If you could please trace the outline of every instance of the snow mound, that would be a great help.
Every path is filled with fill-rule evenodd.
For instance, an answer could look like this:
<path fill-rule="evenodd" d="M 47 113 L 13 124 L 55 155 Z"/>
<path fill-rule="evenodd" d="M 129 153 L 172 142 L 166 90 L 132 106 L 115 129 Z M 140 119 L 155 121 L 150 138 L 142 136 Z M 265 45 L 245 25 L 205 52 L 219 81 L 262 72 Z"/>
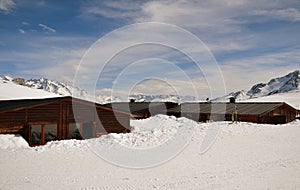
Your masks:
<path fill-rule="evenodd" d="M 46 143 L 46 145 L 42 146 L 35 147 L 35 150 L 38 151 L 43 152 L 41 151 L 56 150 L 65 151 L 70 149 L 71 148 L 82 148 L 86 147 L 86 141 L 84 140 L 80 140 L 70 139 L 70 140 L 52 141 Z"/>
<path fill-rule="evenodd" d="M 90 146 L 94 144 L 107 145 L 122 145 L 131 148 L 146 148 L 155 147 L 160 145 L 166 142 L 172 138 L 180 129 L 181 132 L 184 131 L 188 134 L 196 128 L 201 128 L 199 123 L 186 118 L 177 118 L 173 116 L 158 115 L 146 119 L 138 120 L 131 120 L 132 132 L 130 133 L 120 134 L 112 133 L 102 136 L 98 138 L 83 140 L 78 140 L 72 139 L 70 140 L 52 141 L 43 146 L 33 147 L 34 150 L 41 152 L 50 150 L 67 151 L 73 148 L 84 149 L 88 147 L 88 142 Z M 13 149 L 28 148 L 29 146 L 27 142 L 21 137 L 16 135 L 0 135 L 0 149 Z"/>
<path fill-rule="evenodd" d="M 196 128 L 200 128 L 200 124 L 196 122 L 189 119 L 183 118 L 177 118 L 173 116 L 157 115 L 146 119 L 138 120 L 132 120 L 131 123 L 132 129 L 131 133 L 118 133 L 112 133 L 96 138 L 84 140 L 73 140 L 52 141 L 43 146 L 35 147 L 35 151 L 60 150 L 67 150 L 71 148 L 85 148 L 88 146 L 98 144 L 98 145 L 107 146 L 121 145 L 130 148 L 149 148 L 158 146 L 166 142 L 170 139 L 176 134 L 178 130 L 183 129 L 188 133 Z"/>
<path fill-rule="evenodd" d="M 108 145 L 119 144 L 131 148 L 150 148 L 155 147 L 167 142 L 169 140 L 180 130 L 184 128 L 187 134 L 191 131 L 200 126 L 197 122 L 184 118 L 177 118 L 173 116 L 157 115 L 146 119 L 138 120 L 132 120 L 131 123 L 132 128 L 131 133 L 121 134 L 112 133 L 110 134 L 101 136 L 99 139 L 92 139 L 88 141 L 93 144 L 98 143 Z"/>
<path fill-rule="evenodd" d="M 8 149 L 12 150 L 18 149 L 29 148 L 29 146 L 27 142 L 26 142 L 24 138 L 19 135 L 16 135 L 10 134 L 8 135 L 0 135 L 0 149 Z"/>

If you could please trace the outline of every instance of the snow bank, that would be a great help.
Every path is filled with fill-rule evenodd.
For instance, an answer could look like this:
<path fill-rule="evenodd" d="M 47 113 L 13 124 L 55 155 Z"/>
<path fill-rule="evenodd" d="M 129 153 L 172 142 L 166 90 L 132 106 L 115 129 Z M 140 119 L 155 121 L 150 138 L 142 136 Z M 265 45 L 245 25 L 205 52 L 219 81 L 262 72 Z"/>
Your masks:
<path fill-rule="evenodd" d="M 179 130 L 183 128 L 188 133 L 196 128 L 200 128 L 201 125 L 194 121 L 184 118 L 177 118 L 173 116 L 159 115 L 141 120 L 131 120 L 132 131 L 131 133 L 119 134 L 113 133 L 106 135 L 104 135 L 99 138 L 90 139 L 86 140 L 73 140 L 52 141 L 43 146 L 35 147 L 33 148 L 37 151 L 56 150 L 67 150 L 71 148 L 80 148 L 87 147 L 87 143 L 94 144 L 111 145 L 115 144 L 119 144 L 127 147 L 136 148 L 146 148 L 158 146 L 164 143 L 174 136 L 177 132 Z M 28 147 L 27 143 L 22 137 L 13 135 L 2 135 L 0 138 L 0 145 L 3 149 L 12 148 L 16 149 L 21 148 Z"/>
<path fill-rule="evenodd" d="M 18 149 L 29 148 L 29 146 L 27 142 L 26 142 L 24 138 L 19 135 L 0 135 L 0 149 Z"/>
<path fill-rule="evenodd" d="M 117 134 L 113 133 L 103 136 L 98 139 L 91 139 L 89 143 L 96 143 L 91 141 L 96 141 L 101 144 L 112 144 L 117 143 L 128 147 L 135 148 L 148 148 L 158 146 L 166 142 L 176 134 L 178 130 L 184 128 L 187 133 L 191 131 L 195 130 L 195 128 L 201 126 L 197 122 L 184 118 L 177 118 L 173 116 L 160 115 L 156 115 L 156 116 L 145 119 L 139 120 L 131 120 L 131 125 L 132 129 L 131 133 L 121 134 Z"/>
<path fill-rule="evenodd" d="M 191 141 L 191 140 L 196 133 L 196 129 L 198 125 L 196 122 L 183 118 L 178 119 L 171 116 L 157 115 L 148 119 L 132 121 L 131 124 L 133 127 L 132 133 L 120 134 L 110 134 L 99 137 L 101 138 L 87 140 L 89 146 L 94 153 L 103 159 L 109 162 L 119 166 L 133 168 L 147 168 L 159 165 L 173 158 L 181 152 Z"/>
<path fill-rule="evenodd" d="M 115 145 L 117 144 L 125 146 L 129 148 L 149 148 L 158 146 L 166 142 L 176 134 L 178 130 L 183 129 L 188 133 L 191 133 L 196 130 L 204 136 L 207 128 L 219 127 L 220 129 L 219 133 L 217 134 L 219 138 L 235 135 L 247 135 L 250 133 L 255 133 L 265 128 L 269 129 L 293 126 L 300 126 L 300 121 L 298 120 L 288 124 L 280 125 L 259 124 L 242 122 L 232 124 L 224 121 L 218 122 L 198 123 L 192 120 L 185 118 L 177 118 L 173 116 L 158 115 L 146 119 L 136 120 L 132 120 L 130 122 L 132 129 L 131 133 L 120 134 L 112 133 L 97 138 L 85 140 L 77 140 L 73 139 L 69 140 L 52 141 L 43 146 L 33 147 L 36 151 L 59 150 L 67 150 L 71 148 L 87 148 L 90 144 L 111 145 Z M 0 149 L 15 149 L 29 148 L 28 144 L 20 135 L 0 135 Z"/>
<path fill-rule="evenodd" d="M 35 150 L 38 151 L 43 152 L 41 151 L 56 150 L 64 151 L 76 148 L 82 148 L 86 147 L 86 141 L 84 140 L 80 140 L 70 139 L 70 140 L 52 141 L 48 142 L 43 146 L 34 147 Z"/>

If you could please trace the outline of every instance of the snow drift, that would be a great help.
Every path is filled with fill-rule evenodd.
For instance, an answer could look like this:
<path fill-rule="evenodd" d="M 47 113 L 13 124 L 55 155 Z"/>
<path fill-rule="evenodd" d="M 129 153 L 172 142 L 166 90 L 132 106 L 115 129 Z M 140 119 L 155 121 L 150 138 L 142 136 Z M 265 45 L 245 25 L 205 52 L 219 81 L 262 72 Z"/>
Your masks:
<path fill-rule="evenodd" d="M 300 151 L 299 147 L 300 141 L 300 120 L 284 125 L 274 125 L 247 123 L 231 124 L 227 122 L 197 123 L 184 118 L 176 118 L 159 115 L 145 120 L 136 120 L 131 122 L 134 129 L 132 134 L 115 134 L 105 135 L 100 138 L 80 141 L 76 140 L 69 140 L 48 142 L 45 146 L 29 148 L 22 138 L 14 135 L 0 135 L 0 169 L 0 183 L 1 189 L 84 189 L 88 190 L 97 189 L 106 189 L 110 190 L 121 189 L 134 189 L 138 188 L 145 189 L 299 189 L 300 163 Z M 160 146 L 169 132 L 171 135 L 181 127 L 186 130 L 197 128 L 189 144 L 175 157 L 162 165 L 146 169 L 131 169 L 119 167 L 104 160 L 90 148 L 91 144 L 100 142 L 103 146 L 107 145 L 114 150 L 120 143 L 131 148 Z M 217 126 L 221 129 L 213 146 L 203 155 L 199 154 L 199 146 L 207 130 Z M 153 159 L 161 157 L 162 152 L 150 155 Z M 119 154 L 118 149 L 115 150 Z"/>
<path fill-rule="evenodd" d="M 29 148 L 29 146 L 27 142 L 24 138 L 19 135 L 0 135 L 0 149 L 20 149 Z"/>

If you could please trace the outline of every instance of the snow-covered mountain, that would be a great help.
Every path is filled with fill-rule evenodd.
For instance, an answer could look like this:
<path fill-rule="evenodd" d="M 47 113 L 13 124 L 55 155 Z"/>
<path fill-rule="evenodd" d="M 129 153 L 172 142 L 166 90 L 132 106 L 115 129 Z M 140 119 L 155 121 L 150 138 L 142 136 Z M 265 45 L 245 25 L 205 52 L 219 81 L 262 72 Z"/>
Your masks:
<path fill-rule="evenodd" d="M 197 101 L 195 96 L 187 96 L 169 95 L 152 95 L 138 94 L 134 94 L 129 97 L 129 99 L 132 99 L 136 101 L 137 102 L 174 102 L 178 103 L 185 102 L 190 102 Z"/>
<path fill-rule="evenodd" d="M 108 95 L 98 94 L 95 99 L 91 94 L 84 90 L 72 86 L 64 83 L 51 80 L 45 78 L 35 79 L 31 79 L 27 80 L 22 78 L 15 78 L 8 76 L 0 76 L 0 82 L 5 83 L 12 83 L 16 85 L 19 85 L 33 89 L 38 89 L 46 91 L 50 93 L 65 96 L 70 96 L 72 95 L 83 99 L 95 101 L 99 103 L 105 103 L 125 101 L 129 101 L 129 99 L 133 99 L 138 102 L 154 102 L 152 101 L 161 102 L 176 102 L 178 103 L 199 101 L 196 97 L 190 96 L 166 95 L 154 95 L 136 94 L 130 95 L 128 99 L 124 99 L 117 97 L 112 97 Z M 272 79 L 266 83 L 259 83 L 255 85 L 248 91 L 243 90 L 232 92 L 227 95 L 211 100 L 213 101 L 228 101 L 229 97 L 234 97 L 238 100 L 246 100 L 255 98 L 296 91 L 299 90 L 300 74 L 300 70 L 295 71 L 290 73 L 285 76 Z"/>
<path fill-rule="evenodd" d="M 230 94 L 215 99 L 212 101 L 227 101 L 230 97 L 234 97 L 238 100 L 246 100 L 255 98 L 268 96 L 278 94 L 296 91 L 300 90 L 299 86 L 300 80 L 300 71 L 296 69 L 296 71 L 290 73 L 282 77 L 275 78 L 266 83 L 260 83 L 253 85 L 251 89 L 247 91 L 247 92 L 243 90 L 229 93 Z"/>
<path fill-rule="evenodd" d="M 0 76 L 0 80 L 4 83 L 14 83 L 19 85 L 26 86 L 33 89 L 40 89 L 48 92 L 65 96 L 69 96 L 71 95 L 73 90 L 75 90 L 80 91 L 83 96 L 85 92 L 84 91 L 79 89 L 75 89 L 71 86 L 63 83 L 43 78 L 37 79 L 31 79 L 27 80 L 23 78 L 14 78 L 10 76 Z"/>
<path fill-rule="evenodd" d="M 10 76 L 0 76 L 0 80 L 4 83 L 8 82 L 17 85 L 19 85 L 33 89 L 38 89 L 46 91 L 51 93 L 60 95 L 65 96 L 70 96 L 72 95 L 83 99 L 95 101 L 101 103 L 108 103 L 112 102 L 129 101 L 131 98 L 138 102 L 154 102 L 152 101 L 163 102 L 167 101 L 172 102 L 187 102 L 196 101 L 196 98 L 192 96 L 165 95 L 152 95 L 136 94 L 130 95 L 129 99 L 123 99 L 119 97 L 113 97 L 106 95 L 98 94 L 95 100 L 91 93 L 86 91 L 61 82 L 56 81 L 44 78 L 35 79 L 31 79 L 27 80 L 22 78 L 14 78 Z"/>
<path fill-rule="evenodd" d="M 72 94 L 72 92 L 76 92 L 77 95 L 78 93 L 81 97 L 85 97 L 87 93 L 87 92 L 78 88 L 74 88 L 73 86 L 60 82 L 55 81 L 43 78 L 39 78 L 41 79 L 36 79 L 24 80 L 24 83 L 21 82 L 21 85 L 27 86 L 34 89 L 42 89 L 46 91 L 61 95 L 66 96 L 71 96 Z M 18 82 L 18 79 L 14 79 L 15 82 Z"/>
<path fill-rule="evenodd" d="M 213 99 L 212 101 L 215 102 L 225 102 L 229 100 L 229 98 L 233 97 L 238 100 L 250 99 L 249 98 L 249 97 L 245 91 L 243 90 L 240 91 L 232 92 L 227 95 Z"/>
<path fill-rule="evenodd" d="M 253 97 L 257 97 L 266 96 L 274 94 L 283 93 L 292 91 L 297 90 L 299 90 L 300 75 L 300 71 L 299 70 L 295 70 L 297 71 L 292 72 L 285 76 L 272 79 L 267 83 L 260 83 L 253 86 L 247 93 L 248 96 Z"/>
<path fill-rule="evenodd" d="M 44 97 L 44 94 L 41 94 L 41 91 L 45 93 L 51 94 L 53 96 L 73 96 L 84 99 L 98 102 L 99 103 L 107 103 L 117 101 L 122 101 L 118 98 L 109 96 L 102 95 L 98 95 L 96 98 L 86 91 L 61 82 L 56 81 L 44 78 L 35 79 L 31 79 L 27 80 L 23 78 L 14 78 L 10 76 L 4 75 L 6 76 L 0 76 L 0 83 L 5 84 L 7 85 L 5 86 L 13 87 L 14 90 L 15 88 L 15 92 L 10 92 L 10 94 L 18 93 L 21 95 L 16 97 L 21 98 L 22 98 L 22 93 L 19 92 L 22 91 L 26 91 L 30 90 L 30 93 L 26 93 L 29 95 L 23 97 L 23 98 L 32 97 L 36 98 L 40 97 Z M 4 97 L 1 99 L 8 99 L 8 97 Z M 37 89 L 39 91 L 34 91 Z"/>
<path fill-rule="evenodd" d="M 14 99 L 39 98 L 43 98 L 56 97 L 61 95 L 59 95 L 54 93 L 48 92 L 44 90 L 40 89 L 33 89 L 23 85 L 20 85 L 14 81 L 14 78 L 7 76 L 0 76 L 0 99 L 3 100 Z"/>

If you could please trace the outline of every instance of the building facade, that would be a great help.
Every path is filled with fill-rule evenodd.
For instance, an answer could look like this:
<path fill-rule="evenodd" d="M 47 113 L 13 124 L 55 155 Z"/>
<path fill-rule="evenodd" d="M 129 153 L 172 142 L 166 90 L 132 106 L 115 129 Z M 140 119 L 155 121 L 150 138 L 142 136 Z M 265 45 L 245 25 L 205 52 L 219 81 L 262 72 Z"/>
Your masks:
<path fill-rule="evenodd" d="M 0 101 L 0 134 L 21 134 L 28 142 L 31 146 L 42 145 L 52 140 L 75 139 L 84 139 L 96 137 L 108 133 L 119 133 L 128 132 L 130 128 L 130 114 L 123 112 L 110 109 L 99 104 L 83 100 L 70 97 L 60 97 L 56 98 L 39 99 L 27 100 L 14 100 Z"/>

